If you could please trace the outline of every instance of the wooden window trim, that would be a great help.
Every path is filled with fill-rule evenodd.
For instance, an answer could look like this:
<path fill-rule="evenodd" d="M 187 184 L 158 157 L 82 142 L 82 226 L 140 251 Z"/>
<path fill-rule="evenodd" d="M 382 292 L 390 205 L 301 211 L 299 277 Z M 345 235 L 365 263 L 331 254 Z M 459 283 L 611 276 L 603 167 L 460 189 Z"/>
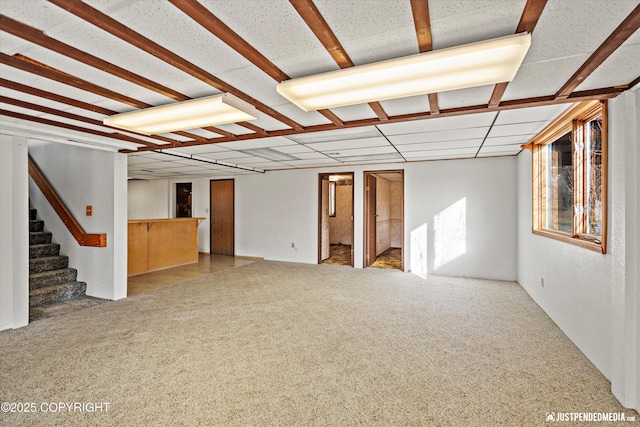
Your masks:
<path fill-rule="evenodd" d="M 531 148 L 532 154 L 532 233 L 538 235 L 578 246 L 590 250 L 606 254 L 606 249 L 608 222 L 607 201 L 608 153 L 608 132 L 607 105 L 606 101 L 585 101 L 573 107 L 549 125 L 526 144 L 524 148 Z M 577 153 L 575 149 L 575 142 L 580 138 L 586 123 L 602 115 L 602 196 L 602 225 L 601 236 L 597 237 L 593 235 L 581 233 L 584 228 L 585 215 L 573 220 L 573 234 L 546 228 L 546 214 L 544 210 L 546 197 L 546 162 L 541 159 L 543 147 L 555 141 L 568 132 L 572 131 L 574 171 L 574 186 L 573 193 L 578 200 L 573 204 L 584 204 L 586 197 L 586 174 L 584 169 L 586 161 L 586 148 Z"/>

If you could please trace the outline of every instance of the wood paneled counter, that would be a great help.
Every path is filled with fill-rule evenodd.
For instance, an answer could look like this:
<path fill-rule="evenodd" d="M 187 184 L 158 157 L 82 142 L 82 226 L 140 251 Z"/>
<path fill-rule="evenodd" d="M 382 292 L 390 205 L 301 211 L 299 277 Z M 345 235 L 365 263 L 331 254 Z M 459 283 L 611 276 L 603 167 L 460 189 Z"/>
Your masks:
<path fill-rule="evenodd" d="M 206 218 L 176 218 L 174 219 L 141 219 L 128 221 L 128 275 L 130 276 L 186 264 L 198 262 L 198 221 Z"/>

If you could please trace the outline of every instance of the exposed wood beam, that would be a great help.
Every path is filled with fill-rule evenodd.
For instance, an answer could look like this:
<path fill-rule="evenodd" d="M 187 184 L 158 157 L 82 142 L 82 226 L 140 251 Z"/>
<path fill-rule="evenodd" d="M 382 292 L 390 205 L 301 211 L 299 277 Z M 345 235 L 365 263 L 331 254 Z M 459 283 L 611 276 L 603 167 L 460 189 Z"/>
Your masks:
<path fill-rule="evenodd" d="M 388 121 L 383 121 L 377 118 L 364 119 L 345 122 L 340 128 L 350 128 L 366 126 L 373 126 L 388 123 L 396 123 L 410 121 L 440 118 L 487 112 L 494 112 L 524 108 L 554 105 L 577 102 L 587 100 L 602 100 L 614 98 L 627 89 L 627 84 L 623 87 L 613 87 L 594 90 L 575 92 L 569 97 L 565 99 L 557 99 L 552 95 L 505 101 L 501 102 L 499 106 L 491 107 L 486 104 L 452 108 L 441 110 L 439 115 L 433 115 L 428 112 L 421 112 L 388 117 Z M 292 129 L 269 131 L 268 137 L 293 135 L 295 134 L 334 130 L 339 128 L 332 124 L 325 124 L 306 127 L 304 132 L 297 132 Z M 247 134 L 237 136 L 237 140 L 259 139 L 267 136 Z M 208 141 L 213 144 L 230 141 L 225 138 L 216 138 Z M 184 146 L 202 145 L 201 141 L 186 142 Z M 144 152 L 147 149 L 139 149 Z"/>
<path fill-rule="evenodd" d="M 116 113 L 115 111 L 81 101 L 43 90 L 12 81 L 0 77 L 0 86 L 32 95 L 61 103 L 108 116 Z"/>
<path fill-rule="evenodd" d="M 192 99 L 186 95 L 108 62 L 71 46 L 47 36 L 41 31 L 22 23 L 2 15 L 0 15 L 0 29 L 7 32 L 65 56 L 69 57 L 90 66 L 113 75 L 140 86 L 168 97 L 177 101 L 184 101 Z M 206 129 L 224 136 L 231 137 L 230 133 L 214 127 L 210 127 Z"/>
<path fill-rule="evenodd" d="M 35 61 L 27 57 L 20 55 L 10 56 L 0 52 L 0 63 L 28 72 L 71 86 L 102 96 L 108 98 L 112 99 L 137 108 L 144 108 L 151 107 L 151 105 L 107 89 L 61 71 Z"/>
<path fill-rule="evenodd" d="M 519 22 L 515 32 L 517 34 L 525 32 L 532 33 L 536 26 L 546 5 L 547 0 L 527 0 Z M 507 82 L 503 82 L 495 85 L 493 92 L 488 103 L 489 107 L 495 107 L 499 105 L 509 83 Z"/>
<path fill-rule="evenodd" d="M 51 67 L 40 63 L 22 55 L 12 56 L 0 53 L 0 62 L 13 67 L 74 87 L 139 108 L 147 108 L 153 106 L 143 102 L 126 96 L 94 84 Z M 187 132 L 173 132 L 173 133 L 197 140 L 206 140 L 206 138 Z"/>
<path fill-rule="evenodd" d="M 515 32 L 516 34 L 524 32 L 532 33 L 534 30 L 547 3 L 547 0 L 527 0 L 524 9 L 517 27 Z"/>
<path fill-rule="evenodd" d="M 116 76 L 161 94 L 178 101 L 182 101 L 190 99 L 189 97 L 144 77 L 136 74 L 64 43 L 50 37 L 46 35 L 41 31 L 5 16 L 0 15 L 0 30 L 4 31 L 65 56 L 72 58 L 78 61 Z"/>
<path fill-rule="evenodd" d="M 491 96 L 488 105 L 491 107 L 495 107 L 499 105 L 504 93 L 505 92 L 508 85 L 508 82 L 502 82 L 504 83 L 499 83 L 495 85 Z"/>
<path fill-rule="evenodd" d="M 421 53 L 433 50 L 433 45 L 431 28 L 430 23 L 430 17 L 428 4 L 428 0 L 411 0 L 411 5 L 413 18 L 416 34 L 420 54 Z M 431 114 L 439 114 L 439 103 L 437 93 L 430 93 L 428 97 Z"/>
<path fill-rule="evenodd" d="M 225 82 L 208 72 L 162 46 L 143 36 L 103 13 L 79 0 L 48 0 L 52 3 L 90 23 L 146 52 L 192 76 L 212 86 L 221 91 L 230 93 L 253 105 L 258 110 L 299 131 L 303 129 L 301 125 L 243 92 Z"/>
<path fill-rule="evenodd" d="M 266 130 L 252 124 L 253 123 L 247 122 L 244 122 L 240 123 L 236 123 L 239 125 L 246 128 L 251 130 L 256 133 L 265 136 L 269 134 Z"/>
<path fill-rule="evenodd" d="M 318 110 L 318 113 L 322 114 L 325 118 L 329 119 L 333 124 L 337 126 L 341 126 L 344 122 L 335 114 L 330 110 L 326 109 L 324 110 Z"/>
<path fill-rule="evenodd" d="M 210 11 L 195 0 L 168 0 L 175 6 L 195 21 L 248 60 L 261 70 L 278 82 L 289 80 L 289 76 L 250 44 L 236 33 Z M 318 112 L 330 120 L 333 124 L 340 125 L 343 121 L 329 110 L 319 110 Z"/>
<path fill-rule="evenodd" d="M 279 82 L 290 79 L 287 75 L 256 49 L 241 37 L 210 11 L 195 0 L 169 0 L 172 4 L 233 49 L 270 76 L 275 80 Z"/>
<path fill-rule="evenodd" d="M 315 5 L 312 0 L 289 0 L 292 5 L 318 39 L 341 69 L 354 67 L 354 64 L 341 44 Z M 376 114 L 379 119 L 385 121 L 388 117 L 382 106 L 379 102 L 370 102 L 369 105 Z"/>
<path fill-rule="evenodd" d="M 39 117 L 29 115 L 8 110 L 0 109 L 0 115 L 2 115 L 19 119 L 29 121 L 79 132 L 91 134 L 108 138 L 116 139 L 143 145 L 148 149 L 156 149 L 164 147 L 149 142 L 118 133 L 109 133 L 87 128 Z"/>
<path fill-rule="evenodd" d="M 86 110 L 109 116 L 117 113 L 115 111 L 111 110 L 81 101 L 63 96 L 8 80 L 6 79 L 0 78 L 0 86 L 39 97 Z M 158 135 L 145 135 L 145 136 L 175 145 L 179 144 L 178 140 Z"/>
<path fill-rule="evenodd" d="M 640 5 L 638 5 L 622 22 L 574 74 L 561 88 L 556 94 L 556 98 L 566 98 L 597 68 L 621 45 L 633 34 L 640 28 Z"/>

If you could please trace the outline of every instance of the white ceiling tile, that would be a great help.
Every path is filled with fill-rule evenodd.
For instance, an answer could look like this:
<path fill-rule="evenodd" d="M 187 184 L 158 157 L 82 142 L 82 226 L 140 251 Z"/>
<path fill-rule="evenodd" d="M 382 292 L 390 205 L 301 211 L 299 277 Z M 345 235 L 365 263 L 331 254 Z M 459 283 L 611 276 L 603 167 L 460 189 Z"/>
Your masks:
<path fill-rule="evenodd" d="M 483 0 L 479 1 L 459 0 L 430 0 L 429 7 L 434 49 L 441 49 L 513 34 L 515 31 L 524 7 L 526 0 Z"/>
<path fill-rule="evenodd" d="M 518 153 L 522 150 L 519 144 L 513 145 L 490 146 L 483 146 L 480 151 L 480 153 Z"/>
<path fill-rule="evenodd" d="M 368 104 L 358 104 L 360 105 L 355 105 L 333 108 L 330 110 L 335 114 L 343 121 L 349 121 L 373 118 L 377 117 L 375 113 L 372 109 Z"/>
<path fill-rule="evenodd" d="M 400 152 L 404 153 L 416 151 L 437 150 L 443 149 L 464 148 L 473 148 L 478 149 L 482 143 L 483 139 L 479 138 L 479 139 L 458 140 L 451 141 L 427 143 L 421 143 L 401 145 L 397 145 L 396 147 Z"/>
<path fill-rule="evenodd" d="M 497 146 L 512 145 L 516 144 L 519 146 L 527 143 L 533 136 L 527 135 L 517 135 L 515 136 L 510 136 L 487 138 L 483 145 L 484 147 L 491 146 Z"/>
<path fill-rule="evenodd" d="M 467 156 L 476 154 L 477 149 L 471 148 L 458 148 L 456 149 L 428 150 L 423 151 L 407 152 L 403 152 L 403 156 L 408 160 L 417 158 L 432 157 L 450 156 L 463 155 Z"/>
<path fill-rule="evenodd" d="M 495 112 L 482 113 L 451 117 L 434 118 L 389 124 L 383 124 L 378 126 L 381 132 L 387 136 L 394 135 L 429 132 L 455 129 L 472 128 L 490 126 L 494 119 L 496 114 Z"/>
<path fill-rule="evenodd" d="M 562 104 L 529 108 L 516 109 L 500 111 L 494 125 L 512 124 L 517 123 L 547 121 L 553 121 L 574 104 L 568 103 L 566 104 Z"/>
<path fill-rule="evenodd" d="M 493 91 L 494 85 L 487 85 L 478 87 L 442 92 L 438 93 L 438 101 L 440 109 L 442 110 L 472 105 L 484 105 L 488 103 L 491 97 Z"/>
<path fill-rule="evenodd" d="M 609 0 L 605 2 L 598 0 L 582 0 L 578 1 L 550 1 L 546 3 L 543 13 L 532 35 L 532 43 L 524 62 L 525 64 L 572 56 L 589 54 L 596 49 L 637 5 L 635 0 Z M 549 65 L 552 71 L 555 71 L 554 66 Z"/>
<path fill-rule="evenodd" d="M 602 88 L 628 84 L 637 78 L 640 73 L 639 61 L 640 55 L 640 40 L 634 44 L 630 43 L 625 43 L 613 53 L 610 57 L 579 85 L 576 89 L 578 91 Z M 640 31 L 636 31 L 635 35 L 635 39 L 640 39 Z"/>
<path fill-rule="evenodd" d="M 408 97 L 405 98 L 381 101 L 381 104 L 386 113 L 390 116 L 394 116 L 408 114 L 426 112 L 430 111 L 430 107 L 428 99 L 426 95 L 420 95 L 416 96 Z"/>
<path fill-rule="evenodd" d="M 353 156 L 365 156 L 369 155 L 380 154 L 397 153 L 396 149 L 391 146 L 387 145 L 388 146 L 374 147 L 370 147 L 354 149 L 342 149 L 335 153 L 336 154 L 331 153 L 330 155 L 336 159 L 340 159 L 346 156 L 350 157 Z"/>
<path fill-rule="evenodd" d="M 325 152 L 339 150 L 360 148 L 367 147 L 389 146 L 389 142 L 383 137 L 376 137 L 372 138 L 368 138 L 349 140 L 344 140 L 309 144 L 309 146 L 316 150 Z"/>
<path fill-rule="evenodd" d="M 386 0 L 373 3 L 358 1 L 352 2 L 328 0 L 319 0 L 314 2 L 336 36 L 356 66 L 418 53 L 418 48 L 412 16 L 410 3 L 403 0 Z"/>
<path fill-rule="evenodd" d="M 396 135 L 389 136 L 389 140 L 396 146 L 406 144 L 449 141 L 484 138 L 488 132 L 488 128 L 482 127 L 470 128 L 429 132 L 425 132 L 412 134 Z"/>
<path fill-rule="evenodd" d="M 528 123 L 509 124 L 507 125 L 493 126 L 488 136 L 489 137 L 499 137 L 503 136 L 524 135 L 534 135 L 541 131 L 546 126 L 548 122 L 526 122 Z"/>

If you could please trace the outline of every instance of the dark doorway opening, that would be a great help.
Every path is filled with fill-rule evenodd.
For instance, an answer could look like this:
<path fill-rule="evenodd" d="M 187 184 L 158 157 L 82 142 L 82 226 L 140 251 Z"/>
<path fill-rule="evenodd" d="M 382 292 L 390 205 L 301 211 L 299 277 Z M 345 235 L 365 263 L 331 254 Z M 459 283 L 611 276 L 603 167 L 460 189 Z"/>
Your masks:
<path fill-rule="evenodd" d="M 192 217 L 192 183 L 176 183 L 176 218 Z"/>

